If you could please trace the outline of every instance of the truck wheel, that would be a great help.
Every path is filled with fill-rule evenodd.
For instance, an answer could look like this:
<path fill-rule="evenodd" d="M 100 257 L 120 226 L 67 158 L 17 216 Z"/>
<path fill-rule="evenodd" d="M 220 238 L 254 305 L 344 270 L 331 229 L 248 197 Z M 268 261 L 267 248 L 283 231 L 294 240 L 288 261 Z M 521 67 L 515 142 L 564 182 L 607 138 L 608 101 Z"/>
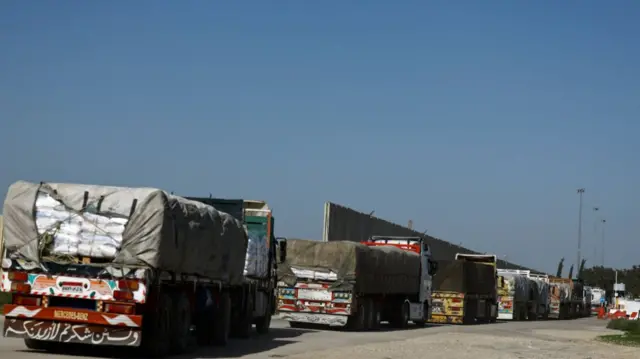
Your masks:
<path fill-rule="evenodd" d="M 299 329 L 304 328 L 304 324 L 300 322 L 292 321 L 290 321 L 289 324 L 290 328 Z"/>
<path fill-rule="evenodd" d="M 173 322 L 173 333 L 171 337 L 171 352 L 175 354 L 180 354 L 184 353 L 188 350 L 190 338 L 191 320 L 191 306 L 189 300 L 184 293 L 179 293 L 173 298 L 175 298 L 172 324 Z"/>
<path fill-rule="evenodd" d="M 428 310 L 429 308 L 427 303 L 425 303 L 423 307 L 423 319 L 419 320 L 414 320 L 413 323 L 420 328 L 421 328 L 425 327 L 428 320 Z"/>
<path fill-rule="evenodd" d="M 256 320 L 256 329 L 257 333 L 262 335 L 268 333 L 270 328 L 270 327 L 272 316 L 270 312 L 265 315 L 266 316 L 260 317 Z"/>
<path fill-rule="evenodd" d="M 253 304 L 252 295 L 248 295 L 245 308 L 242 308 L 242 312 L 238 313 L 238 318 L 237 322 L 233 323 L 232 328 L 232 333 L 234 337 L 245 339 L 250 337 L 252 327 L 253 323 Z"/>
<path fill-rule="evenodd" d="M 369 314 L 369 323 L 368 327 L 372 330 L 378 330 L 380 329 L 381 319 L 381 312 L 379 303 L 374 300 L 372 300 L 371 299 L 369 309 L 370 307 Z"/>
<path fill-rule="evenodd" d="M 44 351 L 52 352 L 57 350 L 58 348 L 59 350 L 59 342 L 44 341 L 26 338 L 25 337 L 24 342 L 26 347 L 31 350 Z"/>
<path fill-rule="evenodd" d="M 220 295 L 220 299 L 214 314 L 213 333 L 213 345 L 226 346 L 229 340 L 231 315 L 231 303 L 229 293 L 225 292 Z"/>
<path fill-rule="evenodd" d="M 359 331 L 365 329 L 368 325 L 368 308 L 367 299 L 363 297 L 364 298 L 358 298 L 357 306 L 355 315 L 349 316 L 347 323 L 347 329 L 354 331 Z"/>
<path fill-rule="evenodd" d="M 394 328 L 403 329 L 408 328 L 409 316 L 409 304 L 403 301 L 403 302 L 398 303 L 398 306 L 392 322 L 391 323 Z"/>
<path fill-rule="evenodd" d="M 141 348 L 145 357 L 161 357 L 165 356 L 169 353 L 171 340 L 173 313 L 173 307 L 171 297 L 166 293 L 161 293 L 155 312 L 150 313 L 149 317 L 145 317 L 145 326 L 143 323 L 143 330 Z"/>

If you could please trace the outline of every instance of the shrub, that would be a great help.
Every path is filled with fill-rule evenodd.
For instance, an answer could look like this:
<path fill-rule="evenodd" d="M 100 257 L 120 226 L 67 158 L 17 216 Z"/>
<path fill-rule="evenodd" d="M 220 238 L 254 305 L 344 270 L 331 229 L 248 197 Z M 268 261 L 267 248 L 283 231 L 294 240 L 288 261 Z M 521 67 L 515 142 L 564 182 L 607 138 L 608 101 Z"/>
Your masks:
<path fill-rule="evenodd" d="M 635 334 L 640 334 L 640 321 L 636 320 L 618 319 L 614 319 L 609 322 L 607 326 L 608 330 L 609 329 L 619 330 Z"/>

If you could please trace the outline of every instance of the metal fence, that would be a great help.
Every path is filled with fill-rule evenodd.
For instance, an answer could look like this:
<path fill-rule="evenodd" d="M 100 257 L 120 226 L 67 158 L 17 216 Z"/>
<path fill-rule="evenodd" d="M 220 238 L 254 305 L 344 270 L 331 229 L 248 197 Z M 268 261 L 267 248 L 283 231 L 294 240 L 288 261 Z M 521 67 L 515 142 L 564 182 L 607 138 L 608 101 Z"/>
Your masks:
<path fill-rule="evenodd" d="M 430 246 L 435 260 L 453 260 L 456 253 L 477 254 L 481 253 L 462 247 L 391 222 L 376 217 L 371 214 L 360 212 L 344 206 L 330 202 L 326 202 L 324 210 L 324 222 L 323 241 L 351 241 L 358 242 L 363 241 L 373 235 L 394 236 L 419 236 L 425 238 Z M 536 273 L 542 273 L 542 272 L 498 259 L 498 268 L 531 270 Z"/>

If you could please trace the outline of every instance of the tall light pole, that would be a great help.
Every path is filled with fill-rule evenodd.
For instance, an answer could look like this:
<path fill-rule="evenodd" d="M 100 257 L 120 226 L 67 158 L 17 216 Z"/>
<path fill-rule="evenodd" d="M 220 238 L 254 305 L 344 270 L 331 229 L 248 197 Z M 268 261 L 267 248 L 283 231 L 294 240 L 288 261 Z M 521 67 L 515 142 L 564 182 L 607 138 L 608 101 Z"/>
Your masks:
<path fill-rule="evenodd" d="M 585 191 L 585 188 L 578 188 L 577 192 L 579 196 L 579 205 L 578 228 L 578 240 L 577 257 L 576 268 L 580 268 L 581 258 L 581 251 L 582 229 L 582 219 L 583 199 L 583 195 Z"/>
<path fill-rule="evenodd" d="M 601 254 L 601 264 L 604 269 L 605 261 L 605 228 L 606 220 L 604 219 L 601 220 L 602 224 L 601 244 L 602 245 Z"/>
<path fill-rule="evenodd" d="M 597 251 L 598 243 L 597 245 L 598 228 L 598 224 L 600 221 L 597 214 L 599 210 L 599 207 L 593 207 L 594 215 L 594 244 L 593 253 L 592 266 L 595 267 L 598 255 L 597 257 Z"/>

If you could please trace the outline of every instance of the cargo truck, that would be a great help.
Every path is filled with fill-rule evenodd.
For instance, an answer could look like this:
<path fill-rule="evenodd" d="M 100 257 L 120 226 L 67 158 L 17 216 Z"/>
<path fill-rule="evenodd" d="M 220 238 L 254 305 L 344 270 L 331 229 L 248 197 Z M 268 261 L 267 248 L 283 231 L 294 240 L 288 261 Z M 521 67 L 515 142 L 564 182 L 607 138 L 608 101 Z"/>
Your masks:
<path fill-rule="evenodd" d="M 548 319 L 550 311 L 550 297 L 549 293 L 550 289 L 549 280 L 549 276 L 545 274 L 537 274 L 531 273 L 529 276 L 530 280 L 534 281 L 537 285 L 537 298 L 536 302 L 537 306 L 537 319 Z"/>
<path fill-rule="evenodd" d="M 209 205 L 177 196 L 155 188 L 132 188 L 74 184 L 34 183 L 19 181 L 10 186 L 4 204 L 4 253 L 2 261 L 1 291 L 13 293 L 12 303 L 4 306 L 3 336 L 23 338 L 28 348 L 40 350 L 60 350 L 64 343 L 137 347 L 145 357 L 158 357 L 187 351 L 193 333 L 198 344 L 226 345 L 230 335 L 246 336 L 253 322 L 264 333 L 269 321 L 267 306 L 256 294 L 267 287 L 275 272 L 274 241 L 270 240 L 268 255 L 271 268 L 251 281 L 245 272 L 249 235 L 240 220 Z M 273 226 L 267 226 L 267 237 L 272 238 Z"/>
<path fill-rule="evenodd" d="M 605 306 L 606 302 L 606 292 L 603 288 L 594 287 L 590 289 L 592 293 L 591 300 L 591 315 L 597 316 L 599 313 L 600 307 L 601 307 Z"/>
<path fill-rule="evenodd" d="M 249 302 L 244 304 L 248 307 L 247 317 L 232 318 L 231 334 L 243 338 L 248 337 L 249 331 L 246 329 L 251 327 L 250 323 L 255 324 L 256 330 L 259 334 L 268 333 L 272 317 L 276 309 L 276 294 L 277 280 L 276 275 L 278 260 L 286 258 L 286 245 L 278 246 L 278 241 L 286 242 L 286 238 L 276 238 L 274 232 L 275 219 L 271 209 L 265 201 L 256 200 L 226 199 L 208 197 L 185 197 L 188 199 L 204 203 L 224 212 L 228 213 L 244 224 L 248 237 L 248 243 L 243 274 L 249 293 L 246 297 Z"/>
<path fill-rule="evenodd" d="M 278 313 L 294 327 L 307 323 L 320 324 L 332 327 L 345 327 L 352 330 L 374 330 L 379 328 L 381 322 L 386 321 L 396 328 L 406 328 L 410 321 L 419 326 L 425 326 L 431 312 L 431 298 L 432 276 L 437 271 L 437 265 L 432 259 L 430 247 L 422 237 L 396 237 L 374 236 L 364 242 L 338 241 L 327 242 L 303 240 L 288 240 L 287 245 L 287 259 L 279 266 Z"/>
<path fill-rule="evenodd" d="M 565 319 L 578 318 L 583 316 L 586 312 L 584 308 L 586 304 L 583 303 L 584 291 L 584 285 L 582 281 L 577 279 L 554 277 L 549 278 L 551 288 L 550 291 L 550 318 Z"/>
<path fill-rule="evenodd" d="M 457 253 L 454 261 L 440 261 L 438 274 L 434 278 L 432 323 L 445 323 L 466 324 L 495 322 L 497 318 L 497 274 L 496 269 L 497 259 L 495 255 L 481 255 L 463 254 Z"/>
<path fill-rule="evenodd" d="M 530 294 L 533 290 L 529 276 L 530 272 L 527 270 L 497 269 L 499 280 L 499 296 L 498 300 L 499 304 L 499 310 L 498 319 L 503 320 L 514 320 L 519 321 L 526 320 L 534 316 L 532 313 L 535 307 Z"/>
<path fill-rule="evenodd" d="M 592 287 L 588 286 L 584 286 L 583 293 L 583 301 L 582 312 L 581 316 L 583 317 L 587 317 L 591 316 L 592 306 Z"/>

